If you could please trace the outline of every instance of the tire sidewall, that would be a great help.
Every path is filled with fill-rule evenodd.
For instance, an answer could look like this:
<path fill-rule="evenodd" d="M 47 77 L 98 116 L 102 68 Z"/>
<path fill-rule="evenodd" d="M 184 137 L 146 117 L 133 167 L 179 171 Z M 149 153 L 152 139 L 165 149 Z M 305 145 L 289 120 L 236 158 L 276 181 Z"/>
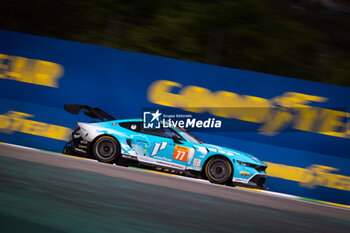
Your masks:
<path fill-rule="evenodd" d="M 93 154 L 96 159 L 101 162 L 108 163 L 112 163 L 117 160 L 117 159 L 120 155 L 120 146 L 118 141 L 114 138 L 110 136 L 103 136 L 99 138 L 98 138 L 94 144 L 93 149 Z M 115 146 L 115 153 L 114 151 L 113 157 L 106 159 L 102 157 L 104 156 L 98 155 L 98 147 L 101 142 L 105 140 L 107 140 L 113 142 Z"/>
<path fill-rule="evenodd" d="M 221 157 L 214 157 L 209 159 L 208 163 L 206 163 L 205 170 L 205 174 L 207 179 L 212 183 L 222 184 L 226 184 L 229 183 L 231 178 L 232 178 L 233 172 L 233 168 L 231 164 L 228 159 Z M 225 179 L 219 180 L 217 180 L 213 179 L 209 173 L 209 168 L 212 163 L 217 160 L 219 160 L 223 162 L 227 165 L 228 169 L 227 176 L 226 174 Z"/>

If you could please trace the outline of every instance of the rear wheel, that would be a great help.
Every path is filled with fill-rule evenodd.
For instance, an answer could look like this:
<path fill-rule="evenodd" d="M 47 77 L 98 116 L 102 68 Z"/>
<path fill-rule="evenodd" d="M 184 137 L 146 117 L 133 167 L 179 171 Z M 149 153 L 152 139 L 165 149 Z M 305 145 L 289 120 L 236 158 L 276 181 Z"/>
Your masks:
<path fill-rule="evenodd" d="M 233 169 L 231 164 L 226 158 L 220 157 L 214 157 L 209 160 L 205 167 L 205 172 L 206 176 L 210 182 L 220 184 L 227 184 L 231 183 L 232 173 L 233 175 Z"/>
<path fill-rule="evenodd" d="M 116 159 L 120 157 L 120 147 L 118 142 L 113 137 L 109 136 L 101 136 L 94 144 L 93 149 L 93 153 L 95 157 L 95 158 L 101 162 L 109 163 L 113 163 Z"/>

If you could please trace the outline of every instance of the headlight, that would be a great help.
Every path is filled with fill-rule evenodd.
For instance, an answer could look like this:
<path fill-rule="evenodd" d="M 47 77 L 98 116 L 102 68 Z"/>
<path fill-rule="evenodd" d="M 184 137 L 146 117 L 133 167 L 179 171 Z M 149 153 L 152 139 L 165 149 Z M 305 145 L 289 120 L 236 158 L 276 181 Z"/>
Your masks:
<path fill-rule="evenodd" d="M 249 166 L 252 164 L 244 162 L 240 161 L 237 160 L 238 163 L 243 166 Z"/>
<path fill-rule="evenodd" d="M 258 171 L 261 172 L 266 170 L 267 166 L 262 166 L 258 165 L 245 162 L 239 161 L 237 159 L 237 161 L 240 165 L 254 168 Z"/>

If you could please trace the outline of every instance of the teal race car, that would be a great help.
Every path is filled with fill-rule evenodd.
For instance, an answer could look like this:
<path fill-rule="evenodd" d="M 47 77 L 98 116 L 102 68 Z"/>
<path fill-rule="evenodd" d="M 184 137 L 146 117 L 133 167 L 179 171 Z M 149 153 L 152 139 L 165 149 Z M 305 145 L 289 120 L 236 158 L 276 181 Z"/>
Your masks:
<path fill-rule="evenodd" d="M 207 179 L 213 183 L 231 185 L 239 185 L 260 188 L 265 188 L 264 184 L 267 177 L 266 172 L 267 165 L 255 157 L 247 153 L 227 148 L 205 143 L 188 130 L 178 127 L 162 127 L 155 129 L 144 128 L 142 119 L 135 119 L 117 120 L 105 112 L 98 108 L 94 108 L 84 105 L 77 105 L 65 104 L 65 110 L 73 114 L 77 114 L 82 111 L 86 115 L 90 117 L 99 119 L 99 122 L 86 123 L 77 122 L 77 127 L 72 133 L 72 139 L 65 145 L 63 153 L 70 154 L 93 157 L 101 162 L 110 163 L 114 163 L 125 166 L 140 166 L 193 177 Z"/>

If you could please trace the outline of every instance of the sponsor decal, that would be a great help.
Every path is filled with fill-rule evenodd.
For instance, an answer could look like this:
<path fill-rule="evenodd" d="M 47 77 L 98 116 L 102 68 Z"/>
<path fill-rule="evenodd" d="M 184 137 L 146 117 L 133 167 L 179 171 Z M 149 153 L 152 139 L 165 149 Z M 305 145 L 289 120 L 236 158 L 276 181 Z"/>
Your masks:
<path fill-rule="evenodd" d="M 155 144 L 152 151 L 151 156 L 154 156 L 155 155 L 160 151 L 165 149 L 167 145 L 167 142 L 162 142 L 161 144 L 159 143 L 153 143 Z"/>
<path fill-rule="evenodd" d="M 132 127 L 131 128 L 132 130 L 136 130 L 137 126 L 138 125 L 134 124 L 130 126 Z"/>
<path fill-rule="evenodd" d="M 181 145 L 176 145 L 175 148 L 172 159 L 177 160 L 185 162 L 187 161 L 188 153 L 190 148 L 189 147 L 179 146 Z"/>
<path fill-rule="evenodd" d="M 58 79 L 62 77 L 64 72 L 64 68 L 59 64 L 47 61 L 38 60 L 15 56 L 11 56 L 3 54 L 0 54 L 0 79 L 6 79 L 16 81 L 57 88 L 58 86 Z"/>
<path fill-rule="evenodd" d="M 199 167 L 201 163 L 201 159 L 199 159 L 195 158 L 193 162 L 193 166 L 198 167 Z"/>
<path fill-rule="evenodd" d="M 243 183 L 247 184 L 249 181 L 245 179 L 239 178 L 233 178 L 232 181 L 235 182 Z"/>
<path fill-rule="evenodd" d="M 161 161 L 156 161 L 156 163 L 172 167 L 175 167 L 180 169 L 184 169 L 186 167 L 184 166 L 178 165 L 173 163 L 169 163 Z"/>
<path fill-rule="evenodd" d="M 239 174 L 245 176 L 249 176 L 252 175 L 248 172 L 244 171 L 240 171 Z"/>
<path fill-rule="evenodd" d="M 161 160 L 171 162 L 172 160 L 166 157 L 163 157 L 155 156 L 152 158 Z"/>

